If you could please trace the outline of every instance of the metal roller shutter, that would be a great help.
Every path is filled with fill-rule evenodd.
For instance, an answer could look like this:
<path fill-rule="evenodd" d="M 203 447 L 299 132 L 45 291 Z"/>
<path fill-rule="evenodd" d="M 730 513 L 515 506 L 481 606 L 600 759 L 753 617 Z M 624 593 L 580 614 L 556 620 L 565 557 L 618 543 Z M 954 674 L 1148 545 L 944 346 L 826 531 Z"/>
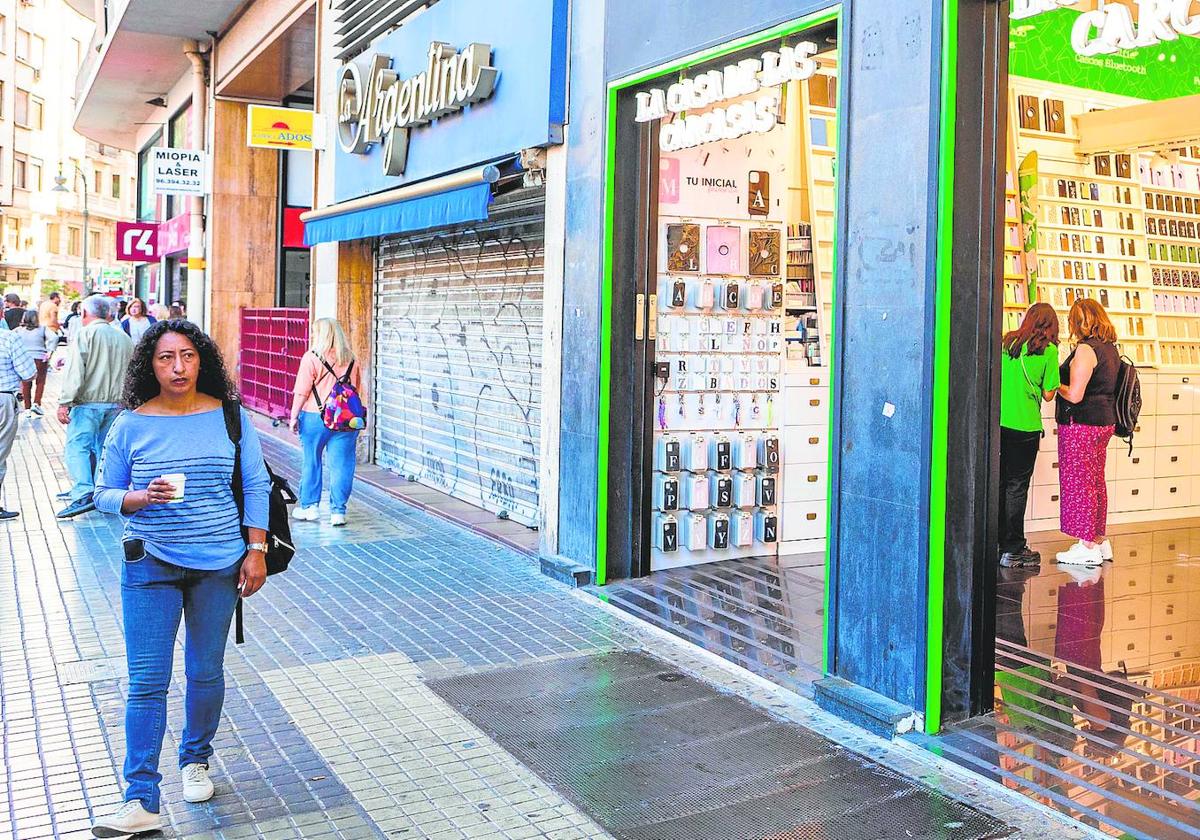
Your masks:
<path fill-rule="evenodd" d="M 538 524 L 543 269 L 544 189 L 520 190 L 495 200 L 486 222 L 414 236 L 384 238 L 379 243 L 376 272 L 375 455 L 377 464 L 530 527 Z"/>

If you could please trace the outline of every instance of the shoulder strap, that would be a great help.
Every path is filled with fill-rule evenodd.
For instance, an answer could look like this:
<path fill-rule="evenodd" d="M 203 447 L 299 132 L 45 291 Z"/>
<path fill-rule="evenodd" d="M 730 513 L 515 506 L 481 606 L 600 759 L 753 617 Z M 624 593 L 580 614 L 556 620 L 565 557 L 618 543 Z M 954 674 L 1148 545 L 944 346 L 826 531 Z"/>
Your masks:
<path fill-rule="evenodd" d="M 240 401 L 223 400 L 223 411 L 227 434 L 235 449 L 235 456 L 231 486 L 238 512 L 239 526 L 244 517 L 244 498 L 242 488 L 241 465 L 241 424 Z M 242 598 L 238 597 L 235 614 L 235 643 L 240 645 L 244 642 Z"/>
<path fill-rule="evenodd" d="M 334 377 L 335 381 L 344 384 L 349 383 L 350 374 L 353 369 L 355 361 L 352 359 L 343 375 L 339 377 L 336 372 L 323 357 L 318 356 L 318 358 L 328 373 Z"/>
<path fill-rule="evenodd" d="M 1032 398 L 1040 404 L 1041 400 L 1041 389 L 1033 383 L 1026 369 L 1025 364 L 1026 355 L 1023 351 L 1019 358 L 1019 363 L 1025 379 L 1027 383 L 1033 391 Z"/>

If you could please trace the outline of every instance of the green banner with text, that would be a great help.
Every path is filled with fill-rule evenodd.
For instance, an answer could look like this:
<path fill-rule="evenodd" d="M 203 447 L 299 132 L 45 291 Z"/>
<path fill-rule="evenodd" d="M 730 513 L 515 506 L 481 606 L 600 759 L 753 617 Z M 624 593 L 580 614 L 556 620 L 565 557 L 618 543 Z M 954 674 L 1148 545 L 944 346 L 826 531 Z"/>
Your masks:
<path fill-rule="evenodd" d="M 1142 49 L 1121 51 L 1113 55 L 1079 56 L 1071 46 L 1072 28 L 1080 13 L 1076 9 L 1064 8 L 1021 20 L 1010 20 L 1010 74 L 1102 92 L 1157 101 L 1200 93 L 1200 39 L 1186 36 Z"/>

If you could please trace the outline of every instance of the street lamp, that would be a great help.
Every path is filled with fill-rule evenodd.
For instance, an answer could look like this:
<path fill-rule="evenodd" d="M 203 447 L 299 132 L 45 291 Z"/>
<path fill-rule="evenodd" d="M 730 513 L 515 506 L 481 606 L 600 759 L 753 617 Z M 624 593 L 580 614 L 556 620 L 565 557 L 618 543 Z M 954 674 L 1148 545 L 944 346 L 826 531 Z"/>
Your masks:
<path fill-rule="evenodd" d="M 83 228 L 82 261 L 83 285 L 85 294 L 90 292 L 88 273 L 89 216 L 87 178 L 77 164 L 72 164 L 75 176 L 82 181 L 83 187 L 82 191 L 83 199 Z M 55 178 L 55 185 L 51 191 L 62 193 L 68 193 L 72 191 L 66 184 L 67 178 L 62 174 L 61 163 L 59 173 Z"/>

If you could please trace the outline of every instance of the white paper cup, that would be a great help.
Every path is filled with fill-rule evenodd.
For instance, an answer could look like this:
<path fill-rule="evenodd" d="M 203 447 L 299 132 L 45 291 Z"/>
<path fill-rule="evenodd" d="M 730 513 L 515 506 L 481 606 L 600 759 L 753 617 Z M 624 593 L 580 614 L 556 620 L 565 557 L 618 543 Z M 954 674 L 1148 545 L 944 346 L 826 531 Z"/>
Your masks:
<path fill-rule="evenodd" d="M 175 488 L 175 494 L 170 501 L 170 503 L 182 502 L 184 498 L 186 475 L 181 473 L 167 474 L 160 476 L 161 480 L 168 482 Z"/>

